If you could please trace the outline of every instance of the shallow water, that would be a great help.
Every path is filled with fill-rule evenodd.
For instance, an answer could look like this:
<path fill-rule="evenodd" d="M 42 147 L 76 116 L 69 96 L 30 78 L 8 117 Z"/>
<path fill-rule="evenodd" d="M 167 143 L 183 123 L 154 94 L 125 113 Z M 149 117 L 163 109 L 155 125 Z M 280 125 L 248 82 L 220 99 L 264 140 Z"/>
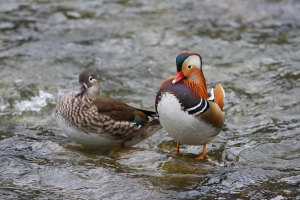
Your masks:
<path fill-rule="evenodd" d="M 300 2 L 293 0 L 238 1 L 234 0 L 198 1 L 86 1 L 11 0 L 0 4 L 0 187 L 0 199 L 166 199 L 170 198 L 205 199 L 300 199 L 300 102 L 300 48 Z M 168 162 L 168 151 L 174 149 L 175 144 L 163 129 L 135 147 L 110 151 L 106 149 L 85 149 L 69 140 L 56 124 L 53 112 L 57 101 L 61 95 L 77 88 L 77 75 L 86 67 L 95 69 L 100 77 L 101 95 L 119 99 L 133 106 L 154 110 L 154 100 L 158 87 L 163 80 L 175 75 L 175 58 L 180 52 L 200 52 L 203 60 L 203 68 L 209 88 L 220 82 L 226 91 L 226 104 L 224 109 L 226 124 L 221 133 L 208 146 L 208 154 L 215 163 L 198 162 L 184 155 Z M 182 146 L 184 152 L 200 153 L 202 146 Z"/>

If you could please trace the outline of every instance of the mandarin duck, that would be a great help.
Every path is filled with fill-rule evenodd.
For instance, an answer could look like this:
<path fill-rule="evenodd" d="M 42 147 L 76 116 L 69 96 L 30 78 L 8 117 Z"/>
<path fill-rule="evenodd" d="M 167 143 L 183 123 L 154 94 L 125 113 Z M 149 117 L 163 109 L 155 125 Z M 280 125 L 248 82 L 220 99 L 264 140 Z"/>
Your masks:
<path fill-rule="evenodd" d="M 176 76 L 168 79 L 163 82 L 160 87 L 156 97 L 156 111 L 158 115 L 162 126 L 171 137 L 177 141 L 177 145 L 175 153 L 179 154 L 180 143 L 188 145 L 203 145 L 202 153 L 196 159 L 206 159 L 211 160 L 206 154 L 206 146 L 215 136 L 219 134 L 224 123 L 224 117 L 222 112 L 225 98 L 225 93 L 221 85 L 217 84 L 215 88 L 208 93 L 204 76 L 202 70 L 202 59 L 200 55 L 196 53 L 181 53 L 176 58 L 177 72 Z"/>
<path fill-rule="evenodd" d="M 136 144 L 155 133 L 162 128 L 155 112 L 135 108 L 115 99 L 103 97 L 100 97 L 100 88 L 96 73 L 91 69 L 86 69 L 79 74 L 79 90 L 75 92 L 70 92 L 62 96 L 56 106 L 55 114 L 57 123 L 68 136 L 76 142 L 85 146 L 95 146 L 118 145 L 131 146 Z"/>

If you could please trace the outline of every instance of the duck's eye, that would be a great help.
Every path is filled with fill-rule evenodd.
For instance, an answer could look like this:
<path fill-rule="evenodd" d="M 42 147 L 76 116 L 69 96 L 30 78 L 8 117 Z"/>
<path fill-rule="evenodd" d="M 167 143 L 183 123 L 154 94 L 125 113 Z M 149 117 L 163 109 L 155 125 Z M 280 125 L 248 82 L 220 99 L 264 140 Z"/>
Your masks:
<path fill-rule="evenodd" d="M 191 69 L 192 67 L 192 65 L 188 65 L 188 69 Z"/>
<path fill-rule="evenodd" d="M 91 81 L 92 83 L 93 78 L 91 75 L 89 78 L 90 83 Z"/>

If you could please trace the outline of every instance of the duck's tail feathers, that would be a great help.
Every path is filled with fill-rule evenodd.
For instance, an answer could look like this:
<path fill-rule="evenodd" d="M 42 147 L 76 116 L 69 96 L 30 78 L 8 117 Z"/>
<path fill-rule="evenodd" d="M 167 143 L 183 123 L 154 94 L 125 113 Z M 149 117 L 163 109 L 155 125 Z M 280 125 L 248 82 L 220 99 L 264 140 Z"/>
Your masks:
<path fill-rule="evenodd" d="M 136 134 L 131 138 L 125 141 L 124 144 L 126 146 L 132 146 L 136 144 L 149 137 L 161 129 L 162 127 L 158 119 L 156 119 L 152 121 L 147 123 L 139 128 L 137 134 Z"/>
<path fill-rule="evenodd" d="M 159 118 L 158 114 L 155 112 L 141 109 L 137 109 L 139 110 L 148 116 L 150 122 L 151 121 L 152 121 Z"/>

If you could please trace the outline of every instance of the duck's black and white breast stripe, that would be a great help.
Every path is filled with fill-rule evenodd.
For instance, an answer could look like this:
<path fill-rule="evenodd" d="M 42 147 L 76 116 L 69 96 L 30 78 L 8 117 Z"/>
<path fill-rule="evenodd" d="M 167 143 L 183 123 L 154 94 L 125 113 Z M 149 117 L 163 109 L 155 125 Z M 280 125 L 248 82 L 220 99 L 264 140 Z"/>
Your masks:
<path fill-rule="evenodd" d="M 188 113 L 194 115 L 198 115 L 205 112 L 209 109 L 209 105 L 208 101 L 214 101 L 214 91 L 213 88 L 209 94 L 210 97 L 206 100 L 207 99 L 200 99 L 200 102 L 195 106 L 188 108 L 185 109 Z"/>
<path fill-rule="evenodd" d="M 173 94 L 181 104 L 182 110 L 188 112 L 188 114 L 195 115 L 195 116 L 205 112 L 209 109 L 209 105 L 208 101 L 213 101 L 214 99 L 214 94 L 213 90 L 211 91 L 209 99 L 204 99 L 196 96 L 183 82 L 179 82 L 174 85 L 171 84 L 171 81 L 169 81 L 160 89 L 156 98 L 156 105 L 161 101 L 162 95 L 162 94 L 167 92 L 168 93 Z"/>
<path fill-rule="evenodd" d="M 201 99 L 199 103 L 195 106 L 190 108 L 185 109 L 188 113 L 194 115 L 198 115 L 202 113 L 207 111 L 209 108 L 209 104 L 207 100 L 205 99 Z"/>

